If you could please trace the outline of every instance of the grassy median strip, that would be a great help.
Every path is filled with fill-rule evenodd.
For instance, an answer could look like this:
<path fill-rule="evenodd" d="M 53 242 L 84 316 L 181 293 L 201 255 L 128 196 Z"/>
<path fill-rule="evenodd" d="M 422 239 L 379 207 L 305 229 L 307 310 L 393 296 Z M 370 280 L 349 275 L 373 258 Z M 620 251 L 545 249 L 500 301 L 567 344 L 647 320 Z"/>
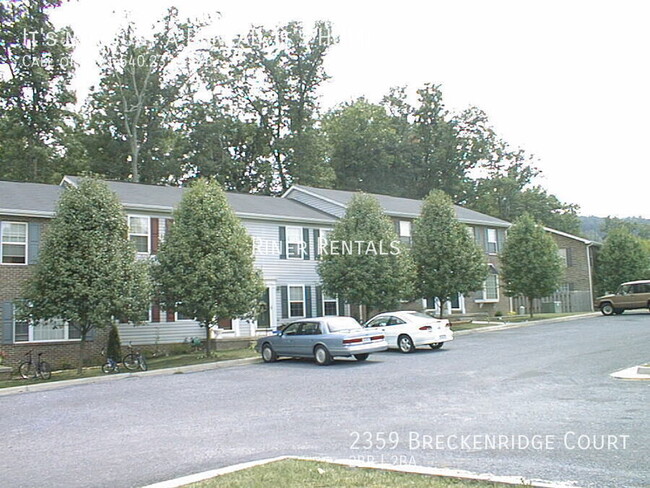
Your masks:
<path fill-rule="evenodd" d="M 259 356 L 253 349 L 249 348 L 238 349 L 218 351 L 208 358 L 202 352 L 184 354 L 171 356 L 164 356 L 152 358 L 146 357 L 148 369 L 153 370 L 208 363 Z M 70 369 L 57 371 L 53 371 L 51 379 L 46 381 L 38 379 L 22 379 L 15 370 L 12 379 L 8 380 L 0 380 L 0 388 L 14 387 L 19 386 L 41 383 L 109 375 L 117 375 L 130 372 L 120 363 L 119 363 L 120 373 L 110 373 L 106 374 L 101 371 L 101 367 L 97 366 L 89 367 L 84 368 L 82 375 L 78 375 L 75 369 Z"/>
<path fill-rule="evenodd" d="M 185 485 L 185 488 L 265 488 L 271 486 L 282 486 L 282 488 L 333 487 L 386 488 L 384 487 L 435 488 L 502 488 L 510 485 L 480 481 L 472 481 L 453 478 L 396 472 L 369 468 L 354 468 L 330 463 L 289 459 L 274 462 L 223 475 L 201 482 Z"/>

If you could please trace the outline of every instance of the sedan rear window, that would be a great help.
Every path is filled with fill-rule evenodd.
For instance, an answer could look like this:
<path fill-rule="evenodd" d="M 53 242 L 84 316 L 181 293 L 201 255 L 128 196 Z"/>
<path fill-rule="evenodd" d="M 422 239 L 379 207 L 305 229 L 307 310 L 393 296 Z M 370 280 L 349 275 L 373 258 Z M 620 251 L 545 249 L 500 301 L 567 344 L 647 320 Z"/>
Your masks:
<path fill-rule="evenodd" d="M 415 312 L 415 311 L 413 312 L 407 312 L 408 314 L 412 316 L 422 318 L 431 319 L 433 318 L 432 316 L 425 313 L 419 312 Z"/>
<path fill-rule="evenodd" d="M 327 321 L 328 329 L 329 327 L 330 332 L 337 332 L 345 330 L 356 329 L 362 328 L 360 324 L 352 317 L 338 317 L 335 319 L 331 319 Z"/>

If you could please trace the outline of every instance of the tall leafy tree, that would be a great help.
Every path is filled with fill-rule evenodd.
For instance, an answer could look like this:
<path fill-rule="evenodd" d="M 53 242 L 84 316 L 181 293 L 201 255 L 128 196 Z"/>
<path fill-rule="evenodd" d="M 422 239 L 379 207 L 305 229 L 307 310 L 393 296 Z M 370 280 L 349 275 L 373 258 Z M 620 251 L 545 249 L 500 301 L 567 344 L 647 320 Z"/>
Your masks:
<path fill-rule="evenodd" d="M 77 187 L 67 189 L 63 192 L 54 218 L 48 227 L 34 276 L 28 282 L 25 294 L 28 305 L 25 311 L 32 320 L 39 322 L 55 319 L 63 320 L 80 332 L 78 374 L 82 370 L 88 336 L 94 331 L 112 325 L 116 316 L 138 323 L 149 308 L 151 297 L 151 284 L 148 273 L 148 262 L 136 261 L 136 251 L 128 240 L 127 220 L 117 196 L 103 183 L 89 179 L 83 179 Z"/>
<path fill-rule="evenodd" d="M 442 305 L 457 293 L 465 294 L 481 289 L 488 272 L 483 252 L 469 234 L 467 226 L 457 220 L 451 198 L 442 191 L 434 190 L 428 195 L 423 204 L 420 217 L 415 220 L 413 227 L 413 244 L 412 253 L 417 275 L 416 282 L 416 290 L 421 297 L 437 297 Z M 440 306 L 440 316 L 442 317 L 444 307 Z"/>
<path fill-rule="evenodd" d="M 75 68 L 72 58 L 74 37 L 71 29 L 67 27 L 56 29 L 49 20 L 50 11 L 62 4 L 61 0 L 23 0 L 8 2 L 0 2 L 0 112 L 0 178 L 25 181 L 54 182 L 66 171 L 67 158 L 66 137 L 72 125 L 72 112 L 75 96 L 69 85 Z"/>
<path fill-rule="evenodd" d="M 179 127 L 183 107 L 192 101 L 196 88 L 194 82 L 196 69 L 190 61 L 190 46 L 205 22 L 180 19 L 176 8 L 172 7 L 157 24 L 151 39 L 138 36 L 134 23 L 130 23 L 119 32 L 112 44 L 103 47 L 101 54 L 99 86 L 91 92 L 86 109 L 89 120 L 87 128 L 86 146 L 93 171 L 118 179 L 130 179 L 136 182 L 158 183 L 179 177 L 181 172 L 176 151 L 180 144 L 181 134 L 174 130 Z"/>
<path fill-rule="evenodd" d="M 241 317 L 253 313 L 264 289 L 260 274 L 254 267 L 253 246 L 251 237 L 229 206 L 226 196 L 219 184 L 213 181 L 197 180 L 184 192 L 182 200 L 174 213 L 174 222 L 158 252 L 158 265 L 154 268 L 161 295 L 168 308 L 178 310 L 186 316 L 197 320 L 206 330 L 206 354 L 210 356 L 210 330 L 223 318 Z"/>
<path fill-rule="evenodd" d="M 252 121 L 262 130 L 262 137 L 256 140 L 265 142 L 266 150 L 260 157 L 269 166 L 271 178 L 263 190 L 268 193 L 284 192 L 293 182 L 320 185 L 332 178 L 327 166 L 322 164 L 324 157 L 322 144 L 317 126 L 318 112 L 318 89 L 328 77 L 324 68 L 324 59 L 330 47 L 337 40 L 332 36 L 330 24 L 317 21 L 312 34 L 307 34 L 300 22 L 291 22 L 276 29 L 253 27 L 247 35 L 235 37 L 230 47 L 226 47 L 220 39 L 214 39 L 207 62 L 202 69 L 202 74 L 213 94 L 222 93 L 230 103 L 230 109 L 239 120 Z"/>
<path fill-rule="evenodd" d="M 531 216 L 525 214 L 517 219 L 509 231 L 508 236 L 501 258 L 503 269 L 502 275 L 505 285 L 506 295 L 511 296 L 521 295 L 528 299 L 530 317 L 533 316 L 532 304 L 535 298 L 542 298 L 552 294 L 558 289 L 564 274 L 564 266 L 559 255 L 558 248 L 553 239 L 543 228 L 535 222 Z"/>
<path fill-rule="evenodd" d="M 615 291 L 620 284 L 627 281 L 650 278 L 650 256 L 641 239 L 633 235 L 628 228 L 621 226 L 610 231 L 597 257 L 596 266 L 596 277 L 599 291 L 603 293 Z"/>
<path fill-rule="evenodd" d="M 408 252 L 399 243 L 394 227 L 389 218 L 385 216 L 376 198 L 363 194 L 353 196 L 344 215 L 337 223 L 328 237 L 328 244 L 323 249 L 318 269 L 325 292 L 332 296 L 338 296 L 349 303 L 362 305 L 371 310 L 386 310 L 396 307 L 401 299 L 413 298 L 413 264 Z"/>

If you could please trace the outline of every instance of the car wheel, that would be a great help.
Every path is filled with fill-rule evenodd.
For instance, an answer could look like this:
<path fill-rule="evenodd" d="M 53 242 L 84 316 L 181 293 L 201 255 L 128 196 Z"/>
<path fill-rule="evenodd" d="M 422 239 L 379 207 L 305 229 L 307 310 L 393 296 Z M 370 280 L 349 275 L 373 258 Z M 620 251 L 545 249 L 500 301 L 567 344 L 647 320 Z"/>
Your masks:
<path fill-rule="evenodd" d="M 414 351 L 415 347 L 411 338 L 407 335 L 401 335 L 398 339 L 398 346 L 400 351 L 404 353 L 409 353 Z"/>
<path fill-rule="evenodd" d="M 442 347 L 444 343 L 442 342 L 438 342 L 440 343 L 434 343 L 429 345 L 431 349 L 438 349 L 442 348 Z"/>
<path fill-rule="evenodd" d="M 262 350 L 262 357 L 264 361 L 268 363 L 273 362 L 277 360 L 277 356 L 275 352 L 271 346 L 268 343 L 263 345 Z"/>
<path fill-rule="evenodd" d="M 614 309 L 614 313 L 617 315 L 619 315 L 623 314 L 624 310 L 625 309 Z"/>
<path fill-rule="evenodd" d="M 365 353 L 363 354 L 355 354 L 354 356 L 357 361 L 364 361 L 369 357 L 369 353 Z"/>
<path fill-rule="evenodd" d="M 321 366 L 328 365 L 332 362 L 332 357 L 328 350 L 324 346 L 318 345 L 314 350 L 314 355 L 316 363 Z"/>
<path fill-rule="evenodd" d="M 606 303 L 601 305 L 600 309 L 602 314 L 606 316 L 610 316 L 610 315 L 614 314 L 614 309 L 611 303 Z"/>

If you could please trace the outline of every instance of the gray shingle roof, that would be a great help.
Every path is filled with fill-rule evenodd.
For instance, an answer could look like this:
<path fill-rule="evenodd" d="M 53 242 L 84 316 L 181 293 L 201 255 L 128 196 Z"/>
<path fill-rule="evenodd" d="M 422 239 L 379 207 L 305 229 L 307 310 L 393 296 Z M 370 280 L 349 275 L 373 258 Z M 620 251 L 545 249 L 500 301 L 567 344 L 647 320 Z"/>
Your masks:
<path fill-rule="evenodd" d="M 333 217 L 296 201 L 274 197 L 228 192 L 226 194 L 229 202 L 235 213 L 241 217 L 270 217 L 310 221 L 335 222 Z M 157 210 L 165 212 L 170 211 L 178 205 L 181 199 L 184 188 L 167 186 L 160 186 L 126 182 L 105 181 L 111 190 L 117 194 L 125 208 L 135 210 Z M 66 176 L 65 180 L 77 184 L 80 178 L 73 176 Z"/>
<path fill-rule="evenodd" d="M 63 189 L 57 185 L 4 181 L 0 181 L 0 213 L 7 215 L 48 216 L 53 216 L 60 194 Z"/>
<path fill-rule="evenodd" d="M 420 215 L 422 200 L 418 200 L 371 193 L 369 194 L 376 197 L 387 215 L 398 217 L 404 217 L 415 218 Z M 456 205 L 454 205 L 457 218 L 462 222 L 489 225 L 500 227 L 508 227 L 512 224 L 506 221 L 472 210 Z M 343 205 L 347 205 L 354 195 L 359 192 L 327 189 L 298 185 L 294 185 L 294 188 L 298 190 L 303 189 L 310 193 L 323 197 Z"/>

